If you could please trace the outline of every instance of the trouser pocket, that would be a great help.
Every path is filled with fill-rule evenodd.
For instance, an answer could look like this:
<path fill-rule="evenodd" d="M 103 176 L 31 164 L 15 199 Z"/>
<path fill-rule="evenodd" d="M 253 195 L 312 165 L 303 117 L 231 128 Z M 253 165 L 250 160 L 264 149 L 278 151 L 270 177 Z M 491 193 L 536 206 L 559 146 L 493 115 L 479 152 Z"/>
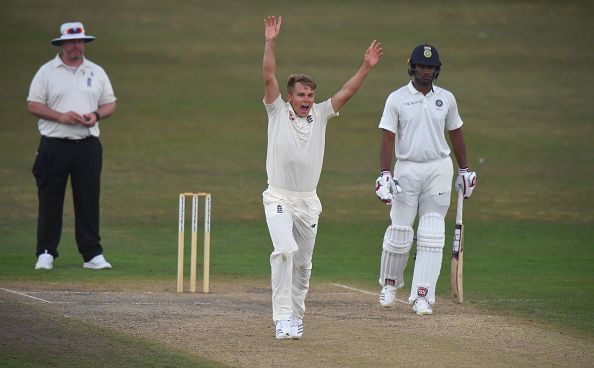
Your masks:
<path fill-rule="evenodd" d="M 38 150 L 36 156 L 32 169 L 32 173 L 35 178 L 36 182 L 38 188 L 42 188 L 45 184 L 47 180 L 47 177 L 49 169 L 49 159 L 48 155 L 44 151 Z"/>

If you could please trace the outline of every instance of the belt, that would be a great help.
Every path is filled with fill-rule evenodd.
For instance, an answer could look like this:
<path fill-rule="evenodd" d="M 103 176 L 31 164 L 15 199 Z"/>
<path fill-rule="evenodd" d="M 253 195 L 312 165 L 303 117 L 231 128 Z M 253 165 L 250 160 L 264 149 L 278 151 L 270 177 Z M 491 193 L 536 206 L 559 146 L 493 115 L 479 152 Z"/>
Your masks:
<path fill-rule="evenodd" d="M 74 143 L 74 144 L 83 142 L 96 137 L 95 137 L 91 135 L 80 139 L 60 138 L 56 137 L 52 137 L 42 136 L 42 139 L 55 142 L 66 143 Z"/>

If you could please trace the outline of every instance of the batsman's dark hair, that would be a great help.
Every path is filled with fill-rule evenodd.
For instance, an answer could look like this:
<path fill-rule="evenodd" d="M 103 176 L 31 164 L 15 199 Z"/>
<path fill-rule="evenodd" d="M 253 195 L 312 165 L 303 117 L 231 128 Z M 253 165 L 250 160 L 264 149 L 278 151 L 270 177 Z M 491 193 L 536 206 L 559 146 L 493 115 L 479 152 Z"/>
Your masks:
<path fill-rule="evenodd" d="M 289 76 L 287 83 L 287 93 L 292 93 L 294 89 L 294 87 L 296 83 L 300 83 L 311 88 L 313 90 L 317 89 L 316 88 L 316 84 L 314 80 L 309 76 L 304 74 L 294 74 Z"/>

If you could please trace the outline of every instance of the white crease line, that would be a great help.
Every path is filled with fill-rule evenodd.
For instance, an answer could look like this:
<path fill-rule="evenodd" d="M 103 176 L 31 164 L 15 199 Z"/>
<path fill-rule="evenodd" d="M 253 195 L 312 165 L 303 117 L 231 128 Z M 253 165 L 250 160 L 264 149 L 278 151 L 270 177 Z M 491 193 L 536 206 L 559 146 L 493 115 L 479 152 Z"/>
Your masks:
<path fill-rule="evenodd" d="M 332 285 L 350 290 L 351 290 L 374 296 L 378 295 L 377 293 L 373 293 L 365 290 L 359 289 L 345 285 L 335 283 L 331 283 L 331 285 Z M 396 298 L 395 300 L 397 301 L 408 305 L 409 304 L 407 301 L 401 300 Z"/>
<path fill-rule="evenodd" d="M 39 290 L 41 291 L 36 291 L 36 293 L 41 294 L 54 294 L 58 293 L 67 294 L 82 294 L 86 295 L 91 294 L 97 294 L 97 292 L 87 291 L 73 291 L 53 290 L 45 290 L 47 291 Z"/>
<path fill-rule="evenodd" d="M 48 303 L 52 304 L 51 303 L 53 302 L 47 300 L 36 297 L 23 293 L 3 288 L 0 288 L 0 290 L 2 290 L 13 293 L 19 295 L 34 299 Z"/>
<path fill-rule="evenodd" d="M 56 290 L 49 290 L 45 291 L 37 291 L 40 293 L 52 293 L 59 292 L 65 294 L 119 294 L 154 294 L 154 292 L 150 291 L 139 292 L 119 291 L 76 291 Z"/>

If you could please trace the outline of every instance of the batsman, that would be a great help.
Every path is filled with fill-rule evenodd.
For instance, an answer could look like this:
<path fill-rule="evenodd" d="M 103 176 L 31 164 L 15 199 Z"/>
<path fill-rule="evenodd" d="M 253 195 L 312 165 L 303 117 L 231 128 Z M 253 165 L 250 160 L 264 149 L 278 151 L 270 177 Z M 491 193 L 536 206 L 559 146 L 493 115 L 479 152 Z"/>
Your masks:
<path fill-rule="evenodd" d="M 396 304 L 396 291 L 404 286 L 404 274 L 414 237 L 413 224 L 418 213 L 417 250 L 409 301 L 417 315 L 429 315 L 433 313 L 432 306 L 435 302 L 435 288 L 440 273 L 445 239 L 445 217 L 450 204 L 453 173 L 454 169 L 445 135 L 447 131 L 458 166 L 458 172 L 455 186 L 466 199 L 470 197 L 477 181 L 477 175 L 468 168 L 466 147 L 461 128 L 463 124 L 454 95 L 450 92 L 435 85 L 442 66 L 437 48 L 428 44 L 421 44 L 413 49 L 408 62 L 409 83 L 388 95 L 379 125 L 382 133 L 380 152 L 381 171 L 376 182 L 376 193 L 382 202 L 391 206 L 390 215 L 391 222 L 384 235 L 381 257 L 379 282 L 382 288 L 379 299 L 380 305 L 389 308 Z M 390 169 L 394 155 L 396 160 L 392 176 Z"/>

